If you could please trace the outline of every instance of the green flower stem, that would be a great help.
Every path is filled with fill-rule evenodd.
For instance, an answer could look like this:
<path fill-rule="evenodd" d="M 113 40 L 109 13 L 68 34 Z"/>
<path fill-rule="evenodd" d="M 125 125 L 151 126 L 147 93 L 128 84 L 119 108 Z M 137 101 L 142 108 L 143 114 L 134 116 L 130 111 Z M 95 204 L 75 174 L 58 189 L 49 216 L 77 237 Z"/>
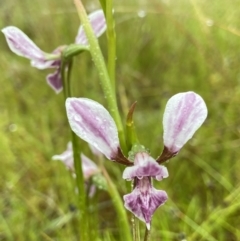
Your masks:
<path fill-rule="evenodd" d="M 109 75 L 112 85 L 113 90 L 115 91 L 115 76 L 116 58 L 116 39 L 115 26 L 115 22 L 113 16 L 113 7 L 112 0 L 108 0 L 107 2 L 106 0 L 106 15 L 107 29 L 108 47 L 108 71 Z"/>
<path fill-rule="evenodd" d="M 64 58 L 62 58 L 60 70 L 61 72 L 61 76 L 63 88 L 64 100 L 66 100 L 69 95 L 68 94 L 68 88 L 66 88 L 66 83 L 64 82 L 66 82 L 65 78 L 65 74 L 66 62 L 62 59 Z"/>
<path fill-rule="evenodd" d="M 82 4 L 81 0 L 74 0 L 75 6 L 76 4 L 77 11 L 81 21 L 88 40 L 93 61 L 98 71 L 100 80 L 103 90 L 105 96 L 108 104 L 109 110 L 112 116 L 116 123 L 118 130 L 121 147 L 122 148 L 125 153 L 126 151 L 126 145 L 123 127 L 117 105 L 115 92 L 112 87 L 111 81 L 107 70 L 103 56 L 99 46 L 97 38 L 95 36 L 91 26 L 89 22 L 88 17 L 85 10 L 83 5 Z"/>
<path fill-rule="evenodd" d="M 108 187 L 108 192 L 111 197 L 112 201 L 118 216 L 119 226 L 120 224 L 121 230 L 122 240 L 127 241 L 132 241 L 131 233 L 130 228 L 128 222 L 126 211 L 122 203 L 122 199 L 120 196 L 118 191 L 116 187 L 111 180 L 107 172 L 103 166 L 102 165 L 102 170 L 103 174 L 107 181 Z"/>
<path fill-rule="evenodd" d="M 136 216 L 135 218 L 135 215 L 132 215 L 132 225 L 133 237 L 133 241 L 140 241 L 140 235 L 139 224 L 139 220 Z"/>
<path fill-rule="evenodd" d="M 82 168 L 82 163 L 80 157 L 80 150 L 77 142 L 78 138 L 75 133 L 71 130 L 72 142 L 73 149 L 74 163 L 75 171 L 76 175 L 76 179 L 78 191 L 78 202 L 80 214 L 80 228 L 81 226 L 80 234 L 81 240 L 87 240 L 88 234 L 88 225 L 86 203 L 86 197 L 84 184 L 84 180 Z M 63 87 L 64 96 L 65 100 L 69 97 L 71 97 L 70 76 L 71 76 L 72 64 L 72 59 L 67 62 L 65 60 L 63 56 L 61 64 L 61 75 Z M 65 78 L 66 66 L 68 66 L 67 77 L 68 78 Z"/>
<path fill-rule="evenodd" d="M 82 167 L 82 163 L 80 157 L 80 151 L 77 143 L 78 139 L 78 138 L 74 132 L 72 130 L 72 142 L 74 158 L 74 165 L 75 169 L 76 177 L 78 192 L 78 200 L 80 215 L 80 235 L 81 239 L 79 240 L 88 240 L 89 233 L 88 228 L 88 219 L 86 203 L 86 196 L 84 184 L 84 180 Z"/>
<path fill-rule="evenodd" d="M 133 241 L 140 241 L 140 236 L 139 225 L 139 221 L 137 217 L 133 214 L 132 215 L 132 229 L 133 237 Z M 136 177 L 132 182 L 131 186 L 131 190 L 133 191 L 136 185 Z"/>
<path fill-rule="evenodd" d="M 71 58 L 85 51 L 89 51 L 89 46 L 82 45 L 78 44 L 72 44 L 68 46 L 64 49 L 63 54 L 65 59 L 73 59 Z"/>
<path fill-rule="evenodd" d="M 144 241 L 150 241 L 150 229 L 149 231 L 146 227 L 145 230 Z"/>
<path fill-rule="evenodd" d="M 65 85 L 67 90 L 68 96 L 69 97 L 73 96 L 72 95 L 71 90 L 71 76 L 73 64 L 73 58 L 69 60 L 68 63 L 67 78 L 66 84 Z"/>

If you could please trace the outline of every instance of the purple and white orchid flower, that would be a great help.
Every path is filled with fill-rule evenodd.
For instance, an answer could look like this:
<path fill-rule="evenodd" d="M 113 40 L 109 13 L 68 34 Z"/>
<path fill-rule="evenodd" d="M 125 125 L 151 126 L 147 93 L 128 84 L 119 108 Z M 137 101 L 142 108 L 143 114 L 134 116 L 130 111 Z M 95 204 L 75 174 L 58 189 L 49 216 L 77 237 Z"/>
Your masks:
<path fill-rule="evenodd" d="M 169 176 L 166 167 L 158 164 L 169 159 L 178 153 L 183 146 L 193 135 L 202 124 L 207 116 L 207 108 L 203 99 L 197 94 L 193 92 L 186 92 L 177 94 L 170 98 L 167 103 L 163 118 L 163 125 L 164 133 L 163 138 L 164 148 L 163 152 L 159 158 L 155 160 L 145 151 L 140 151 L 135 154 L 134 158 L 134 162 L 129 161 L 121 152 L 117 128 L 113 119 L 107 110 L 99 103 L 89 99 L 83 98 L 68 98 L 66 101 L 66 107 L 68 119 L 72 130 L 81 138 L 100 151 L 110 160 L 123 164 L 127 166 L 123 173 L 123 178 L 127 180 L 134 180 L 134 189 L 131 193 L 124 196 L 125 207 L 141 220 L 146 223 L 147 228 L 150 229 L 151 218 L 157 208 L 165 203 L 167 199 L 167 195 L 165 191 L 155 189 L 152 185 L 153 178 L 159 181 Z"/>
<path fill-rule="evenodd" d="M 47 82 L 54 91 L 58 94 L 62 89 L 62 83 L 60 71 L 61 63 L 61 56 L 62 50 L 67 46 L 61 46 L 57 48 L 51 53 L 46 53 L 39 48 L 26 34 L 16 27 L 12 26 L 9 26 L 2 29 L 2 31 L 5 36 L 8 45 L 12 52 L 20 56 L 27 58 L 31 60 L 31 65 L 36 68 L 41 69 L 55 68 L 56 69 L 54 73 L 48 74 L 46 78 Z M 88 15 L 91 24 L 96 37 L 100 37 L 104 33 L 106 29 L 106 24 L 104 14 L 102 10 L 97 10 Z M 75 39 L 75 44 L 84 45 L 88 45 L 88 41 L 82 25 L 79 28 L 77 35 Z"/>
<path fill-rule="evenodd" d="M 135 155 L 134 162 L 134 166 L 126 168 L 123 173 L 123 178 L 127 180 L 133 180 L 135 188 L 130 194 L 124 195 L 125 207 L 141 220 L 146 223 L 147 228 L 150 229 L 150 225 L 151 219 L 153 214 L 157 208 L 165 203 L 168 197 L 166 192 L 161 190 L 157 190 L 152 186 L 152 182 L 151 178 L 154 178 L 159 181 L 163 179 L 168 177 L 168 173 L 167 168 L 163 166 L 158 164 L 147 152 L 139 152 Z"/>

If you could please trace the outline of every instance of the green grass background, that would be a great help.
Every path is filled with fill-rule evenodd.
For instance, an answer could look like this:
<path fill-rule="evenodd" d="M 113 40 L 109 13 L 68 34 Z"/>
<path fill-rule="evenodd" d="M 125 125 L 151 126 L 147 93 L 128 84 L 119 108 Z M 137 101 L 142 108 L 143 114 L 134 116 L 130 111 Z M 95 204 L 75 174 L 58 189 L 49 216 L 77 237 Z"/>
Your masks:
<path fill-rule="evenodd" d="M 156 182 L 155 187 L 166 190 L 169 196 L 169 201 L 154 214 L 152 229 L 152 240 L 229 241 L 240 241 L 240 115 L 240 1 L 220 0 L 216 1 L 198 0 L 120 0 L 114 2 L 117 39 L 117 88 L 119 105 L 123 119 L 129 107 L 134 101 L 138 101 L 135 117 L 135 121 L 140 141 L 150 149 L 153 157 L 157 157 L 162 151 L 162 118 L 165 105 L 168 99 L 176 93 L 192 90 L 200 94 L 206 102 L 209 112 L 206 122 L 175 158 L 166 164 L 170 177 L 161 182 Z M 1 162 L 0 175 L 0 240 L 34 240 L 78 240 L 79 229 L 77 215 L 73 208 L 76 204 L 74 192 L 75 186 L 71 176 L 62 164 L 51 160 L 52 155 L 63 152 L 70 138 L 62 94 L 57 95 L 46 85 L 45 76 L 49 71 L 41 71 L 31 67 L 29 61 L 10 52 L 3 35 L 0 35 L 0 158 Z M 0 2 L 0 28 L 11 25 L 19 27 L 44 51 L 50 52 L 58 46 L 73 43 L 79 24 L 79 20 L 71 0 L 25 0 L 19 1 L 9 0 Z M 99 83 L 98 75 L 87 52 L 75 59 L 73 77 L 75 96 L 85 96 L 106 104 Z M 92 205 L 92 220 L 97 220 L 100 232 L 96 231 L 99 240 L 120 240 L 119 229 L 111 201 L 106 193 L 99 191 L 97 206 Z M 106 167 L 123 196 L 125 184 L 121 177 L 121 169 L 106 160 Z M 89 13 L 99 6 L 98 1 L 84 1 Z M 106 36 L 102 36 L 99 41 L 105 56 L 107 57 Z M 87 155 L 94 158 L 84 144 L 84 151 Z"/>

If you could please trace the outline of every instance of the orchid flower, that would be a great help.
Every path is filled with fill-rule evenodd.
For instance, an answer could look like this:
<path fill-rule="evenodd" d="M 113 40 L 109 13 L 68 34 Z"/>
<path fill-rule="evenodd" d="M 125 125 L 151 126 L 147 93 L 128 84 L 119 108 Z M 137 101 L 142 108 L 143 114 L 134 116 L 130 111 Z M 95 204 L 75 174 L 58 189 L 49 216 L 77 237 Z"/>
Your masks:
<path fill-rule="evenodd" d="M 152 179 L 161 180 L 169 176 L 166 167 L 158 164 L 169 159 L 177 154 L 183 146 L 193 135 L 202 124 L 207 116 L 207 108 L 203 99 L 197 94 L 193 92 L 186 92 L 177 94 L 170 98 L 167 103 L 163 118 L 163 127 L 164 131 L 163 138 L 164 148 L 162 154 L 156 160 L 150 156 L 148 152 L 143 149 L 136 152 L 134 156 L 134 162 L 125 157 L 121 151 L 117 128 L 113 119 L 107 110 L 99 103 L 86 98 L 68 98 L 66 101 L 66 107 L 68 119 L 71 129 L 81 138 L 97 149 L 105 155 L 107 159 L 123 164 L 127 166 L 123 173 L 123 178 L 127 180 L 134 180 L 134 188 L 132 192 L 123 197 L 125 207 L 141 220 L 146 223 L 146 227 L 150 229 L 151 218 L 158 207 L 164 204 L 168 198 L 165 191 L 155 189 L 152 184 Z"/>
<path fill-rule="evenodd" d="M 52 158 L 52 160 L 60 160 L 65 165 L 67 169 L 73 172 L 74 172 L 74 160 L 73 155 L 72 144 L 70 141 L 67 146 L 67 150 L 62 153 L 63 154 L 58 155 L 54 155 Z M 83 154 L 81 154 L 82 165 L 83 175 L 85 180 L 87 180 L 92 176 L 95 174 L 99 173 L 100 171 L 96 164 L 91 160 Z"/>
<path fill-rule="evenodd" d="M 16 27 L 12 26 L 9 26 L 2 29 L 2 31 L 5 36 L 8 45 L 12 52 L 20 56 L 27 58 L 31 60 L 31 65 L 36 68 L 41 69 L 45 69 L 52 68 L 56 69 L 54 73 L 48 74 L 46 78 L 47 82 L 53 90 L 57 93 L 61 91 L 63 87 L 62 83 L 60 70 L 61 66 L 61 57 L 62 51 L 68 46 L 62 46 L 58 47 L 51 53 L 47 53 L 43 51 L 24 33 Z M 94 32 L 96 37 L 100 37 L 104 33 L 106 29 L 106 24 L 104 14 L 102 10 L 97 10 L 92 13 L 88 16 Z M 75 44 L 87 46 L 88 45 L 88 41 L 86 36 L 82 24 L 78 30 L 77 35 L 75 39 Z"/>

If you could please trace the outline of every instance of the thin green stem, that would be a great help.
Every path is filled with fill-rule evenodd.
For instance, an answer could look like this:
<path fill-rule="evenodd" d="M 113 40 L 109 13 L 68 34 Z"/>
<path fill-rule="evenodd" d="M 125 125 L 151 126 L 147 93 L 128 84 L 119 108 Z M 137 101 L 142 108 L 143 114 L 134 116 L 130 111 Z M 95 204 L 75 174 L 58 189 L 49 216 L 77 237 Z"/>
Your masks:
<path fill-rule="evenodd" d="M 115 91 L 115 76 L 116 58 L 116 39 L 115 26 L 115 22 L 113 16 L 113 7 L 112 0 L 108 0 L 107 2 L 106 0 L 106 15 L 107 29 L 108 47 L 108 71 L 109 75 L 112 85 L 113 90 Z"/>
<path fill-rule="evenodd" d="M 78 14 L 82 23 L 89 43 L 91 55 L 94 63 L 98 71 L 101 85 L 102 85 L 103 91 L 107 101 L 109 109 L 109 111 L 111 114 L 116 123 L 118 130 L 121 147 L 122 148 L 125 153 L 126 151 L 126 145 L 124 132 L 122 123 L 118 109 L 117 105 L 115 92 L 112 87 L 111 81 L 107 70 L 103 56 L 99 46 L 98 41 L 89 22 L 88 17 L 85 10 L 83 5 L 82 4 L 81 0 L 74 0 L 74 2 L 76 6 Z"/>
<path fill-rule="evenodd" d="M 88 233 L 88 222 L 87 217 L 86 200 L 86 196 L 84 184 L 84 180 L 83 176 L 82 165 L 80 157 L 80 153 L 79 148 L 77 142 L 78 142 L 78 138 L 74 132 L 72 130 L 72 142 L 74 158 L 74 165 L 75 169 L 77 186 L 78 190 L 78 200 L 80 215 L 80 223 L 81 227 L 80 234 L 81 240 L 87 240 L 89 234 Z"/>
<path fill-rule="evenodd" d="M 68 91 L 66 87 L 65 71 L 66 66 L 66 62 L 62 60 L 61 63 L 60 71 L 61 75 L 61 77 L 63 88 L 64 99 L 65 101 L 68 96 Z"/>
<path fill-rule="evenodd" d="M 147 226 L 145 229 L 144 241 L 150 241 L 150 230 L 147 229 Z"/>
<path fill-rule="evenodd" d="M 133 241 L 140 241 L 140 235 L 139 224 L 139 220 L 136 216 L 135 218 L 135 215 L 132 215 L 132 225 L 133 237 Z"/>
<path fill-rule="evenodd" d="M 127 241 L 131 241 L 132 239 L 127 217 L 126 211 L 122 203 L 122 199 L 120 196 L 118 191 L 116 187 L 111 180 L 107 172 L 103 166 L 102 165 L 102 170 L 103 174 L 107 181 L 108 185 L 108 192 L 111 197 L 113 203 L 118 216 L 119 226 L 120 224 L 121 230 L 122 240 Z"/>
<path fill-rule="evenodd" d="M 81 228 L 80 233 L 81 240 L 87 240 L 88 234 L 88 227 L 86 203 L 86 197 L 84 184 L 84 180 L 82 168 L 82 165 L 80 157 L 80 150 L 78 144 L 78 138 L 75 133 L 71 131 L 74 162 L 75 171 L 76 175 L 76 180 L 78 191 L 78 203 L 80 214 L 80 224 Z M 70 79 L 72 67 L 72 59 L 67 62 L 64 61 L 64 58 L 62 58 L 61 67 L 61 75 L 63 87 L 64 97 L 65 99 L 69 97 L 71 97 L 71 88 L 70 83 L 71 85 Z M 66 66 L 68 66 L 67 73 L 67 74 L 66 73 Z M 64 78 L 66 74 L 68 78 Z"/>
<path fill-rule="evenodd" d="M 132 218 L 132 227 L 133 237 L 133 241 L 140 241 L 139 225 L 139 222 L 138 217 L 137 219 L 133 213 Z M 131 187 L 132 191 L 136 186 L 136 178 L 132 181 Z"/>
<path fill-rule="evenodd" d="M 66 87 L 68 95 L 68 97 L 71 97 L 72 96 L 71 89 L 71 76 L 73 64 L 73 59 L 71 59 L 70 61 L 69 59 L 68 65 L 67 78 Z"/>

